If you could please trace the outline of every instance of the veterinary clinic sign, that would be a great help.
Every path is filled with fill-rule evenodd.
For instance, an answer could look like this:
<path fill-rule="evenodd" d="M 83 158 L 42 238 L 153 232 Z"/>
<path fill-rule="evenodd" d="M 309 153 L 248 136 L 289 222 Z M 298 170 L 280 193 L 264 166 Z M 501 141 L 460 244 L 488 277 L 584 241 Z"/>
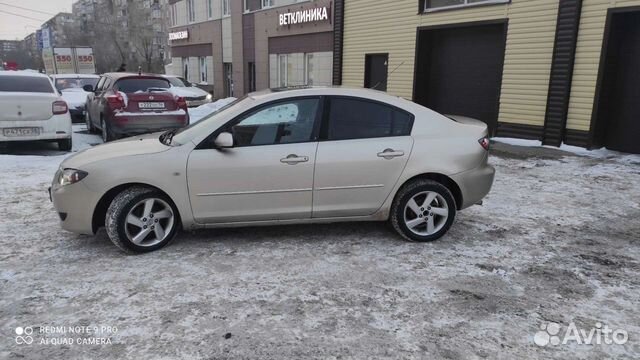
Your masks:
<path fill-rule="evenodd" d="M 324 21 L 329 19 L 329 12 L 326 6 L 325 7 L 317 8 L 285 13 L 279 15 L 279 25 L 283 26 L 313 22 Z"/>
<path fill-rule="evenodd" d="M 185 31 L 181 31 L 169 33 L 169 40 L 173 41 L 176 40 L 182 40 L 187 39 L 189 38 L 189 34 L 188 30 L 183 30 Z"/>

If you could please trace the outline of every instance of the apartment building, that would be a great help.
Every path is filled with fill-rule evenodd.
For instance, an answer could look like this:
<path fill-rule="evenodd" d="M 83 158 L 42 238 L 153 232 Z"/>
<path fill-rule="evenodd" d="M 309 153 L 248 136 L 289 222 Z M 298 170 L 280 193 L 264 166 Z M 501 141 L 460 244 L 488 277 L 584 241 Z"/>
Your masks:
<path fill-rule="evenodd" d="M 410 99 L 440 112 L 465 115 L 479 118 L 488 124 L 493 135 L 537 139 L 548 145 L 570 144 L 591 148 L 603 147 L 640 154 L 640 106 L 637 100 L 640 74 L 640 0 L 407 0 L 389 1 L 347 0 L 344 5 L 342 76 L 338 81 L 346 85 L 371 87 Z"/>
<path fill-rule="evenodd" d="M 171 27 L 169 36 L 171 48 L 172 67 L 168 67 L 173 74 L 183 76 L 192 82 L 209 85 L 216 98 L 231 96 L 240 96 L 249 92 L 270 87 L 279 87 L 301 85 L 329 85 L 333 83 L 334 57 L 334 17 L 337 1 L 327 0 L 304 1 L 288 0 L 170 0 L 169 14 Z"/>

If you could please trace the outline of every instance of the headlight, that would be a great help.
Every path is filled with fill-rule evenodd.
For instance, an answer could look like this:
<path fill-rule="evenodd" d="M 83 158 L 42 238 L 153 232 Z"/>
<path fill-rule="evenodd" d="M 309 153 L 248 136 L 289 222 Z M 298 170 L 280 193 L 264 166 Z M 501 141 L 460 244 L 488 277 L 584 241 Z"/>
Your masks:
<path fill-rule="evenodd" d="M 64 169 L 60 174 L 58 178 L 58 183 L 60 186 L 64 186 L 76 183 L 80 181 L 86 177 L 88 173 L 84 171 L 73 169 Z"/>
<path fill-rule="evenodd" d="M 207 100 L 212 100 L 212 95 L 210 94 L 209 93 L 206 97 Z"/>

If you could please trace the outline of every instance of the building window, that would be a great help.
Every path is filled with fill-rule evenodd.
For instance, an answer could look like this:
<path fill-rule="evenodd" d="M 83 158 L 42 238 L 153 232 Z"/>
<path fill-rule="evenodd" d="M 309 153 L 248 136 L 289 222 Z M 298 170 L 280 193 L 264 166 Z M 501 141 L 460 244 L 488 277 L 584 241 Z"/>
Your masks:
<path fill-rule="evenodd" d="M 268 8 L 273 6 L 273 0 L 262 0 L 262 8 Z"/>
<path fill-rule="evenodd" d="M 188 21 L 191 22 L 195 22 L 195 7 L 194 0 L 187 0 L 187 5 Z"/>
<path fill-rule="evenodd" d="M 333 52 L 315 52 L 313 53 L 270 54 L 269 58 L 270 66 L 270 88 L 277 88 L 308 85 L 309 86 L 328 86 L 332 84 Z"/>
<path fill-rule="evenodd" d="M 223 7 L 223 15 L 226 16 L 230 15 L 231 13 L 230 4 L 230 0 L 224 0 L 222 1 Z"/>
<path fill-rule="evenodd" d="M 209 19 L 213 18 L 213 0 L 207 0 L 207 7 L 208 17 Z"/>
<path fill-rule="evenodd" d="M 208 81 L 208 72 L 206 60 L 206 57 L 199 57 L 200 75 L 200 82 L 205 83 L 209 82 Z"/>
<path fill-rule="evenodd" d="M 470 6 L 484 4 L 494 4 L 507 3 L 511 0 L 425 0 L 425 11 L 454 8 Z"/>
<path fill-rule="evenodd" d="M 183 57 L 182 60 L 183 68 L 182 77 L 186 79 L 190 78 L 189 77 L 189 58 Z"/>
<path fill-rule="evenodd" d="M 256 91 L 256 70 L 255 63 L 253 62 L 249 62 L 248 65 L 248 91 L 251 92 Z"/>

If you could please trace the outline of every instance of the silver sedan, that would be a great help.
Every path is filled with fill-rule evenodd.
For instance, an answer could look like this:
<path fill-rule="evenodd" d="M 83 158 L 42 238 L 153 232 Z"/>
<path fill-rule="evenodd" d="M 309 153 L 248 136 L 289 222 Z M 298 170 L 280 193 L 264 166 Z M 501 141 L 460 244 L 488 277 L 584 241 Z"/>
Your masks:
<path fill-rule="evenodd" d="M 64 229 L 81 234 L 92 234 L 105 225 L 109 238 L 123 251 L 135 253 L 152 251 L 167 245 L 179 229 L 355 221 L 389 221 L 401 236 L 410 241 L 427 242 L 440 238 L 449 230 L 458 211 L 480 202 L 491 189 L 495 169 L 488 164 L 487 126 L 480 121 L 462 117 L 446 117 L 412 102 L 372 90 L 340 88 L 305 88 L 286 91 L 271 90 L 252 94 L 238 100 L 206 118 L 182 130 L 140 136 L 102 145 L 77 153 L 64 161 L 53 179 L 51 195 Z"/>

